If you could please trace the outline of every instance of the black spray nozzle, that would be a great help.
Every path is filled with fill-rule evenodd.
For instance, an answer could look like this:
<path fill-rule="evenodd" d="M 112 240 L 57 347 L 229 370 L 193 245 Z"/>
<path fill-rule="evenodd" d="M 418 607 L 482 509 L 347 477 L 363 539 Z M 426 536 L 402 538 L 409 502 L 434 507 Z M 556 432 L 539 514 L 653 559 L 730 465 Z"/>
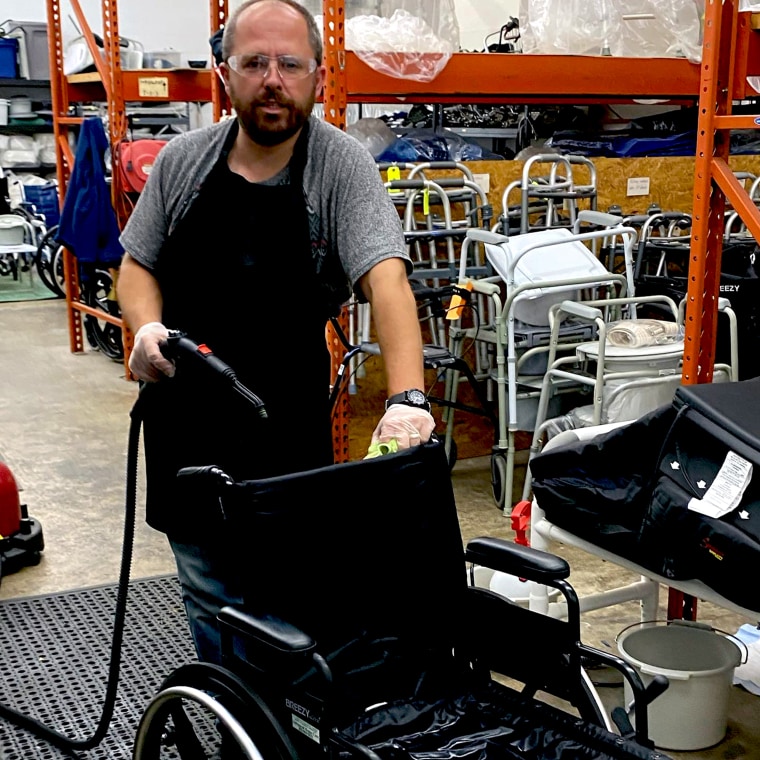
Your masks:
<path fill-rule="evenodd" d="M 267 414 L 262 400 L 248 388 L 238 381 L 235 371 L 227 364 L 216 356 L 206 344 L 198 344 L 180 331 L 170 330 L 166 343 L 160 347 L 165 357 L 174 361 L 180 365 L 192 365 L 202 371 L 211 370 L 216 376 L 228 381 L 234 390 L 255 406 L 260 417 L 266 418 Z"/>
<path fill-rule="evenodd" d="M 237 378 L 233 369 L 217 357 L 206 344 L 199 344 L 187 337 L 184 333 L 174 330 L 170 330 L 167 342 L 162 348 L 162 352 L 167 358 L 177 361 L 189 360 L 204 365 L 216 373 L 234 382 Z"/>

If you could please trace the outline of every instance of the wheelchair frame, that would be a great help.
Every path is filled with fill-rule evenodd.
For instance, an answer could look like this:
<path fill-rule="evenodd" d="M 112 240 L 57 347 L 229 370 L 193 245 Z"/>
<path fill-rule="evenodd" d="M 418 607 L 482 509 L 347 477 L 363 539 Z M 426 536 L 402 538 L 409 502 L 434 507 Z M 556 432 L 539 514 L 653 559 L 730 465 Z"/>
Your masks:
<path fill-rule="evenodd" d="M 463 548 L 446 456 L 439 441 L 394 454 L 260 481 L 234 481 L 214 466 L 180 472 L 193 488 L 214 489 L 229 523 L 230 532 L 247 551 L 240 561 L 255 582 L 245 609 L 225 608 L 219 617 L 222 634 L 222 666 L 191 662 L 170 674 L 144 712 L 137 731 L 133 760 L 157 760 L 167 739 L 182 758 L 205 758 L 204 738 L 195 732 L 194 715 L 205 710 L 238 757 L 260 760 L 290 760 L 317 757 L 381 760 L 425 756 L 449 715 L 485 722 L 470 737 L 440 735 L 445 740 L 486 742 L 481 758 L 507 758 L 511 741 L 519 743 L 526 758 L 556 757 L 557 748 L 542 750 L 540 745 L 571 741 L 570 757 L 663 759 L 647 739 L 647 706 L 668 683 L 660 677 L 645 689 L 636 671 L 620 658 L 581 643 L 578 598 L 567 580 L 571 568 L 559 557 L 496 538 L 476 538 Z M 509 573 L 558 589 L 567 601 L 569 615 L 564 621 L 534 612 L 474 583 L 475 565 Z M 617 669 L 632 687 L 635 730 L 622 707 L 612 712 L 615 729 L 585 671 L 592 662 Z M 315 492 L 329 495 L 317 511 L 312 505 Z M 546 694 L 563 702 L 563 709 L 546 702 Z M 361 493 L 362 502 L 340 495 Z M 542 738 L 528 751 L 537 731 Z"/>

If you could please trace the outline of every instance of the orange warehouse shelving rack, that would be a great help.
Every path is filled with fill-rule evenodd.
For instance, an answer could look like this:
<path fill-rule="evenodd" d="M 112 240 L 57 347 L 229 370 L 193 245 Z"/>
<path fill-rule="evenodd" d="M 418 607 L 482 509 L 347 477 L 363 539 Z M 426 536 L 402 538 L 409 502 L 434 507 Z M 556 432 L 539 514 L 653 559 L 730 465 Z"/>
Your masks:
<path fill-rule="evenodd" d="M 451 103 L 619 103 L 644 98 L 699 104 L 698 138 L 694 180 L 694 220 L 686 325 L 685 382 L 709 381 L 714 351 L 722 227 L 727 197 L 757 239 L 760 232 L 760 214 L 728 167 L 730 130 L 759 127 L 760 117 L 732 114 L 733 103 L 757 96 L 747 79 L 760 73 L 760 14 L 739 11 L 739 0 L 706 0 L 703 59 L 699 65 L 679 58 L 620 58 L 585 56 L 507 55 L 457 52 L 434 82 L 425 83 L 395 78 L 374 71 L 345 47 L 345 0 L 323 0 L 325 58 L 328 74 L 324 96 L 325 120 L 345 129 L 348 102 Z M 105 60 L 94 54 L 97 73 L 64 77 L 60 1 L 47 0 L 54 121 L 59 186 L 62 198 L 74 161 L 68 137 L 82 120 L 71 115 L 71 106 L 78 102 L 107 102 L 110 144 L 116 145 L 126 136 L 126 103 L 132 100 L 213 102 L 216 119 L 226 105 L 223 89 L 212 70 L 124 71 L 120 64 L 117 0 L 101 0 Z M 79 300 L 79 286 L 71 255 L 66 256 L 65 274 L 67 281 L 71 351 L 84 351 L 82 315 L 91 309 Z M 338 411 L 335 429 L 336 454 L 341 461 L 347 456 L 348 424 L 345 402 Z M 227 19 L 227 0 L 209 0 L 209 33 L 221 28 Z M 77 0 L 69 0 L 92 52 L 96 52 L 96 42 Z M 112 198 L 121 223 L 128 213 L 115 171 Z M 332 334 L 329 339 L 335 367 L 342 349 Z M 124 330 L 127 356 L 132 337 Z"/>

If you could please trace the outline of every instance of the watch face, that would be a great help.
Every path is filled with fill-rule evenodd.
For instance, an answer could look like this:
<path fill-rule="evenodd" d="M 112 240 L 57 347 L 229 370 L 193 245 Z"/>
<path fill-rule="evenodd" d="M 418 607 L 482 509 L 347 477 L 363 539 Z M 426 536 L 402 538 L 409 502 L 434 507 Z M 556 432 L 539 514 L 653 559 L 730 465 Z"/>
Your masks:
<path fill-rule="evenodd" d="M 416 390 L 408 391 L 408 400 L 412 403 L 416 405 L 425 405 L 426 401 L 425 395 L 420 391 Z"/>

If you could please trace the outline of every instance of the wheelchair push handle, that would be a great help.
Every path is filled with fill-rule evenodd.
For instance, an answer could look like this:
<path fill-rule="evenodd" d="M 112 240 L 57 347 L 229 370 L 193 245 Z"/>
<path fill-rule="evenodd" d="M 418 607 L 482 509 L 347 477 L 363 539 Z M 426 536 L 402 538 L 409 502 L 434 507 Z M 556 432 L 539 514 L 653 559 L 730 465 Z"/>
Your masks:
<path fill-rule="evenodd" d="M 263 419 L 268 417 L 263 400 L 255 394 L 238 380 L 235 371 L 227 364 L 216 356 L 206 344 L 199 344 L 186 336 L 183 332 L 176 330 L 169 330 L 169 335 L 166 342 L 161 347 L 161 351 L 166 358 L 177 361 L 190 360 L 196 367 L 203 366 L 211 370 L 214 374 L 228 382 L 236 392 L 242 396 L 254 406 L 259 416 Z"/>

